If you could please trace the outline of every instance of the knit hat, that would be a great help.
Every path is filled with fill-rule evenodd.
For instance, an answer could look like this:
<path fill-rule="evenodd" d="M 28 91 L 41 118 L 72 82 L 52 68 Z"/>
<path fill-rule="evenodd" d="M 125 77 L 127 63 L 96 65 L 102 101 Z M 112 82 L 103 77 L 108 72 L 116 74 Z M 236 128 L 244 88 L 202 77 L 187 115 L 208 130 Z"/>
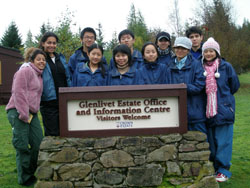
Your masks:
<path fill-rule="evenodd" d="M 211 48 L 209 49 L 214 49 L 220 56 L 220 47 L 218 43 L 218 42 L 215 41 L 214 38 L 210 37 L 211 38 L 207 38 L 209 39 L 203 44 L 202 49 L 202 53 L 203 55 L 205 50 Z"/>
<path fill-rule="evenodd" d="M 156 38 L 156 42 L 162 39 L 163 38 L 164 38 L 168 41 L 170 41 L 170 34 L 166 32 L 161 32 L 157 34 Z"/>
<path fill-rule="evenodd" d="M 177 47 L 181 47 L 185 48 L 189 50 L 192 48 L 192 43 L 190 39 L 186 37 L 180 37 L 176 38 L 173 48 L 174 46 L 174 48 Z"/>

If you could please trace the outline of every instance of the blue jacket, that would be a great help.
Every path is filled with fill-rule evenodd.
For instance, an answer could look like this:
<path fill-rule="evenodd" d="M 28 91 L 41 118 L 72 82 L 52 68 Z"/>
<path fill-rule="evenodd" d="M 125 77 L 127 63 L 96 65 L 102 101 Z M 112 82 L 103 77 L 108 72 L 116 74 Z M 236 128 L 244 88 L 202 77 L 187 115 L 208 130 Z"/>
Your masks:
<path fill-rule="evenodd" d="M 82 47 L 80 47 L 80 48 L 76 50 L 74 54 L 70 57 L 68 64 L 71 76 L 73 75 L 76 68 L 77 64 L 81 62 L 85 62 L 85 63 L 89 61 L 89 58 L 84 56 L 82 52 Z M 108 67 L 107 62 L 104 56 L 103 56 L 102 60 L 104 65 L 107 71 Z"/>
<path fill-rule="evenodd" d="M 130 67 L 129 71 L 124 74 L 120 74 L 116 67 L 109 71 L 107 78 L 107 85 L 136 85 L 136 78 L 137 72 L 135 68 L 134 67 Z"/>
<path fill-rule="evenodd" d="M 132 67 L 136 69 L 140 68 L 143 64 L 143 59 L 142 55 L 138 50 L 134 50 L 133 52 L 132 59 Z M 109 70 L 111 70 L 115 68 L 115 64 L 113 58 L 113 56 L 110 61 L 109 68 Z"/>
<path fill-rule="evenodd" d="M 105 76 L 107 75 L 102 76 L 101 69 L 99 68 L 93 73 L 88 66 L 88 64 L 83 62 L 79 63 L 78 63 L 72 78 L 72 85 L 73 87 L 82 86 L 104 86 L 106 83 L 106 81 Z"/>
<path fill-rule="evenodd" d="M 233 95 L 235 93 L 236 93 L 240 86 L 240 85 L 237 74 L 231 64 L 222 59 L 221 60 L 219 66 L 218 72 L 220 73 L 220 77 L 216 79 L 217 83 L 217 114 L 213 118 L 207 119 L 207 123 L 209 127 L 215 126 L 226 125 L 231 125 L 234 123 L 235 117 L 235 99 Z"/>
<path fill-rule="evenodd" d="M 200 61 L 197 60 L 190 54 L 189 53 L 186 61 L 184 67 L 180 70 L 176 67 L 175 60 L 171 61 L 168 68 L 166 76 L 167 78 L 167 83 L 172 84 L 176 84 L 185 83 L 187 86 L 187 105 L 188 119 L 188 123 L 196 123 L 205 122 L 206 118 L 205 113 L 206 103 L 204 99 L 205 95 L 205 78 L 203 75 L 204 70 Z"/>
<path fill-rule="evenodd" d="M 55 100 L 57 99 L 54 82 L 51 70 L 48 63 L 46 63 L 45 70 L 44 68 L 42 76 L 43 80 L 43 91 L 41 99 L 41 101 L 46 101 Z M 67 63 L 65 57 L 61 54 L 59 54 L 60 60 L 62 63 L 65 69 L 65 72 L 67 81 L 67 85 L 70 86 L 71 84 L 71 79 Z"/>
<path fill-rule="evenodd" d="M 202 59 L 202 47 L 203 43 L 201 43 L 201 45 L 199 49 L 195 52 L 196 51 L 193 51 L 192 47 L 190 51 L 190 52 L 193 56 L 195 59 L 196 57 L 196 59 L 201 61 Z"/>
<path fill-rule="evenodd" d="M 158 59 L 159 63 L 164 64 L 168 66 L 171 61 L 174 60 L 175 57 L 173 52 L 171 50 L 171 52 L 165 55 L 159 55 Z"/>
<path fill-rule="evenodd" d="M 167 68 L 166 64 L 161 64 L 157 59 L 157 61 L 152 63 L 146 62 L 143 64 L 145 65 L 138 69 L 138 75 L 137 84 L 141 85 L 146 84 L 165 84 L 166 82 L 166 74 Z"/>

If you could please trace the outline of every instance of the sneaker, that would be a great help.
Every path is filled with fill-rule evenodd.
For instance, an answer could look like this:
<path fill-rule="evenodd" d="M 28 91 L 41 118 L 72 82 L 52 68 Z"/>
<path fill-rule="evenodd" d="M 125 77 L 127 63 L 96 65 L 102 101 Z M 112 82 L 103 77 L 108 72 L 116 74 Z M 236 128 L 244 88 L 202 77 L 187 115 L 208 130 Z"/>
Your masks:
<path fill-rule="evenodd" d="M 218 173 L 216 177 L 216 181 L 219 182 L 224 182 L 228 180 L 228 177 L 221 173 Z"/>

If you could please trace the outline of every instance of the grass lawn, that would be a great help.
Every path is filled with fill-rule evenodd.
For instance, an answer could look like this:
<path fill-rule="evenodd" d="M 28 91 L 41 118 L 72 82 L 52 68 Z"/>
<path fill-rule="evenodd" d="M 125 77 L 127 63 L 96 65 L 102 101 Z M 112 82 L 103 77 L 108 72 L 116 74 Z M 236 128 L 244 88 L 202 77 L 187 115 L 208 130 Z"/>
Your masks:
<path fill-rule="evenodd" d="M 250 131 L 250 73 L 246 74 L 243 74 L 239 76 L 241 84 L 241 88 L 240 89 L 235 96 L 236 98 L 236 120 L 234 128 L 233 153 L 231 171 L 233 175 L 229 181 L 224 183 L 220 183 L 221 188 L 250 188 L 250 180 L 248 179 L 250 175 L 250 137 L 249 139 Z M 7 119 L 5 110 L 5 106 L 0 106 L 0 188 L 21 188 L 22 186 L 18 185 L 17 181 L 17 177 L 15 159 L 15 151 L 12 145 L 11 140 L 12 136 L 11 127 Z"/>

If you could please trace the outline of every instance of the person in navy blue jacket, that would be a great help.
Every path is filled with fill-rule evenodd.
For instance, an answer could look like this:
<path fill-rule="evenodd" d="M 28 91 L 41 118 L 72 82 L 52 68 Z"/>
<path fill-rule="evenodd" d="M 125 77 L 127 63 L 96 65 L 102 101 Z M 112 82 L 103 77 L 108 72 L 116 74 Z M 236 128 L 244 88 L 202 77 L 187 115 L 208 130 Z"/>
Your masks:
<path fill-rule="evenodd" d="M 210 146 L 211 153 L 210 155 L 210 159 L 213 163 L 215 170 L 217 172 L 216 181 L 221 182 L 227 181 L 231 177 L 231 173 L 229 169 L 231 165 L 232 152 L 233 132 L 233 126 L 235 119 L 235 99 L 233 95 L 236 93 L 240 86 L 239 80 L 237 75 L 231 64 L 222 59 L 220 55 L 220 46 L 213 38 L 209 38 L 204 44 L 202 48 L 203 58 L 204 74 L 206 77 L 206 99 L 207 97 L 206 113 L 208 129 L 208 139 Z"/>
<path fill-rule="evenodd" d="M 156 37 L 155 43 L 157 46 L 157 50 L 158 48 L 159 55 L 158 59 L 160 63 L 168 65 L 171 60 L 174 59 L 175 54 L 174 53 L 172 50 L 171 45 L 171 41 L 170 34 L 166 32 L 159 32 Z"/>
<path fill-rule="evenodd" d="M 58 92 L 60 87 L 69 87 L 71 84 L 71 80 L 69 71 L 67 63 L 65 58 L 62 54 L 58 54 L 55 52 L 58 41 L 57 35 L 52 32 L 46 32 L 43 36 L 40 41 L 40 47 L 46 54 L 46 65 L 42 75 L 43 81 L 43 94 L 42 92 L 40 111 L 42 116 L 44 129 L 45 131 L 45 136 L 60 136 L 59 121 L 59 111 Z"/>
<path fill-rule="evenodd" d="M 82 62 L 77 64 L 77 66 L 73 75 L 72 82 L 72 87 L 76 86 L 80 87 L 81 86 L 102 86 L 106 84 L 105 75 L 106 77 L 106 71 L 102 61 L 103 53 L 103 49 L 100 45 L 93 43 L 88 49 L 88 53 L 89 61 L 86 63 Z"/>
<path fill-rule="evenodd" d="M 159 53 L 155 44 L 151 42 L 148 42 L 144 44 L 142 48 L 142 53 L 144 60 L 144 66 L 143 66 L 139 69 L 138 70 L 138 79 L 137 83 L 141 85 L 146 84 L 165 84 L 166 80 L 165 74 L 166 75 L 167 66 L 164 64 L 160 64 L 158 59 Z"/>
<path fill-rule="evenodd" d="M 135 67 L 132 66 L 132 58 L 130 49 L 127 45 L 123 44 L 120 44 L 114 48 L 113 53 L 115 67 L 109 71 L 107 79 L 107 85 L 135 85 L 136 83 L 136 71 Z"/>
<path fill-rule="evenodd" d="M 141 53 L 133 47 L 135 41 L 135 37 L 132 31 L 125 29 L 119 33 L 118 38 L 120 44 L 124 44 L 128 46 L 130 49 L 132 57 L 132 64 L 133 68 L 137 69 L 141 67 L 143 63 L 143 59 Z M 115 68 L 115 64 L 113 58 L 111 58 L 109 66 L 109 70 L 113 70 L 111 69 Z"/>
<path fill-rule="evenodd" d="M 83 29 L 80 34 L 80 38 L 82 45 L 81 47 L 76 50 L 74 54 L 70 57 L 68 64 L 71 76 L 72 76 L 75 70 L 78 63 L 85 63 L 89 61 L 89 58 L 87 54 L 88 50 L 88 49 L 91 45 L 95 43 L 96 37 L 96 33 L 94 29 L 90 27 L 87 27 Z M 104 56 L 103 57 L 102 61 L 106 69 L 108 68 L 106 60 Z"/>
<path fill-rule="evenodd" d="M 167 78 L 167 83 L 172 84 L 187 84 L 187 101 L 188 123 L 188 130 L 195 131 L 199 131 L 207 134 L 207 129 L 205 123 L 206 119 L 205 112 L 205 100 L 204 102 L 205 94 L 204 90 L 205 86 L 205 77 L 203 74 L 203 68 L 201 62 L 197 60 L 189 53 L 191 48 L 192 44 L 191 40 L 186 37 L 178 37 L 175 41 L 174 46 L 174 50 L 177 57 L 169 64 L 166 76 Z"/>

